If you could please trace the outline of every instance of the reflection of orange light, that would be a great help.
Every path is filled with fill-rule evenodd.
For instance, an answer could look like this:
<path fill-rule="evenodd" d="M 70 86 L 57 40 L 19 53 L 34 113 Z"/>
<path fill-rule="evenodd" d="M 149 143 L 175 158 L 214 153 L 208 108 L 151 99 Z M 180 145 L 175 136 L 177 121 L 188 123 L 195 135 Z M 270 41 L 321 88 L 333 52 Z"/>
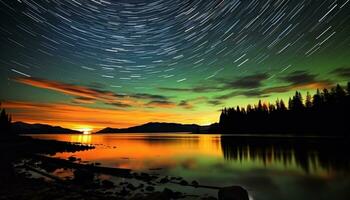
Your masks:
<path fill-rule="evenodd" d="M 91 139 L 92 139 L 90 134 L 81 134 L 77 135 L 73 135 L 71 136 L 71 140 L 69 141 L 74 142 L 75 142 L 87 144 L 91 144 Z"/>
<path fill-rule="evenodd" d="M 55 135 L 53 139 L 92 144 L 103 144 L 103 146 L 97 145 L 95 150 L 87 151 L 75 152 L 74 155 L 85 160 L 96 162 L 111 161 L 113 162 L 112 166 L 117 167 L 137 169 L 142 169 L 146 166 L 144 162 L 152 161 L 153 162 L 147 163 L 148 167 L 171 166 L 175 166 L 177 161 L 193 155 L 199 154 L 209 158 L 220 157 L 222 153 L 219 143 L 219 138 L 215 138 L 204 135 L 198 135 L 188 138 L 184 137 L 176 138 L 171 138 L 163 140 L 154 140 L 154 134 L 150 136 L 138 134 L 119 134 L 114 137 L 113 135 L 108 135 L 111 137 L 104 137 L 107 135 L 100 135 L 93 134 L 89 135 Z M 60 153 L 55 156 L 66 158 L 70 156 L 72 153 Z M 181 136 L 181 134 L 177 134 L 177 136 Z"/>

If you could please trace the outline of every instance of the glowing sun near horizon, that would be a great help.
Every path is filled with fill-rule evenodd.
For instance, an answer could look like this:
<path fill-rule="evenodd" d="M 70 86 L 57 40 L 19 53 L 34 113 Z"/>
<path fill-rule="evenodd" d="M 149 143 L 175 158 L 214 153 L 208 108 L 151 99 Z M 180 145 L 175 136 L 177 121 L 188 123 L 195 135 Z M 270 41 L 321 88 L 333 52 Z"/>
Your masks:
<path fill-rule="evenodd" d="M 85 135 L 91 134 L 93 129 L 90 127 L 84 127 L 77 129 L 77 130 L 81 132 Z"/>

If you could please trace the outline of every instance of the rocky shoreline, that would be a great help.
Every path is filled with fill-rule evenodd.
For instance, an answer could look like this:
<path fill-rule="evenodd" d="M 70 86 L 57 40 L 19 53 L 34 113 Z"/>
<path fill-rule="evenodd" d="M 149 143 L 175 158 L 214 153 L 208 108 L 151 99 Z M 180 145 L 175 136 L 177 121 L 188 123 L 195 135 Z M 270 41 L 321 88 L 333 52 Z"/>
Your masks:
<path fill-rule="evenodd" d="M 40 140 L 27 137 L 20 137 L 6 141 L 0 141 L 1 145 L 1 154 L 6 155 L 0 170 L 0 199 L 52 199 L 112 199 L 131 200 L 142 199 L 140 200 L 173 199 L 226 200 L 249 200 L 247 191 L 239 186 L 233 186 L 224 188 L 202 185 L 195 180 L 191 181 L 185 180 L 181 177 L 175 177 L 161 176 L 154 174 L 133 172 L 129 169 L 123 169 L 103 167 L 98 163 L 86 163 L 75 157 L 70 157 L 66 160 L 50 157 L 45 155 L 53 155 L 57 152 L 72 152 L 93 149 L 94 146 L 48 140 Z M 213 190 L 217 190 L 217 197 L 208 195 L 204 196 L 200 196 L 178 191 L 173 188 L 184 187 L 201 188 Z M 63 178 L 56 173 L 59 170 L 71 174 Z M 117 181 L 109 179 L 105 177 L 117 177 Z"/>

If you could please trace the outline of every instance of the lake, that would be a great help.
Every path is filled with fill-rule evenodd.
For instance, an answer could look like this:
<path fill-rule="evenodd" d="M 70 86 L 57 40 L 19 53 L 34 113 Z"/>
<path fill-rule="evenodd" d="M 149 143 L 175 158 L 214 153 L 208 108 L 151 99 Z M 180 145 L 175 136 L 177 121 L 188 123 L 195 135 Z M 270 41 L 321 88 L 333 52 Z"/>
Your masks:
<path fill-rule="evenodd" d="M 185 134 L 181 133 L 145 134 L 99 134 L 91 135 L 61 134 L 31 135 L 36 138 L 93 144 L 97 147 L 92 150 L 73 153 L 58 153 L 53 157 L 67 158 L 73 155 L 85 161 L 98 162 L 103 166 L 123 168 L 129 168 L 137 172 L 143 172 L 174 176 L 180 176 L 189 181 L 195 180 L 204 185 L 221 186 L 240 185 L 247 189 L 254 200 L 269 200 L 273 199 L 286 200 L 334 199 L 341 200 L 350 198 L 350 157 L 348 153 L 349 146 L 347 141 L 326 138 L 322 139 L 316 138 L 302 139 L 265 137 L 261 138 L 253 137 L 224 136 L 212 134 Z M 217 191 L 190 188 L 186 189 L 188 193 L 216 195 Z"/>

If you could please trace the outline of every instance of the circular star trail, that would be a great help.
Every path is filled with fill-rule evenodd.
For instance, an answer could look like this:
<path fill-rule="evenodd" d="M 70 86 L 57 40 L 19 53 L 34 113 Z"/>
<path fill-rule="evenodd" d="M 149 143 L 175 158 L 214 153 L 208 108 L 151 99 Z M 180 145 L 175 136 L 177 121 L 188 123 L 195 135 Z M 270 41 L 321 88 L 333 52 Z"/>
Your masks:
<path fill-rule="evenodd" d="M 301 83 L 343 81 L 348 78 L 332 72 L 338 70 L 348 71 L 350 58 L 350 5 L 349 0 L 307 1 L 277 0 L 245 0 L 158 0 L 154 1 L 138 0 L 124 0 L 118 1 L 100 0 L 0 0 L 0 42 L 1 86 L 11 88 L 7 94 L 1 94 L 1 98 L 6 100 L 27 99 L 30 97 L 17 93 L 25 91 L 24 84 L 13 84 L 13 78 L 34 78 L 95 88 L 100 90 L 114 92 L 121 96 L 139 94 L 158 95 L 162 94 L 179 105 L 188 105 L 189 101 L 210 105 L 221 105 L 232 97 L 274 97 L 273 92 L 282 93 L 272 87 L 297 85 L 297 80 Z M 55 98 L 52 94 L 47 100 Z M 40 93 L 34 99 L 39 100 Z"/>

